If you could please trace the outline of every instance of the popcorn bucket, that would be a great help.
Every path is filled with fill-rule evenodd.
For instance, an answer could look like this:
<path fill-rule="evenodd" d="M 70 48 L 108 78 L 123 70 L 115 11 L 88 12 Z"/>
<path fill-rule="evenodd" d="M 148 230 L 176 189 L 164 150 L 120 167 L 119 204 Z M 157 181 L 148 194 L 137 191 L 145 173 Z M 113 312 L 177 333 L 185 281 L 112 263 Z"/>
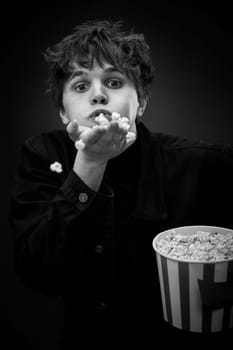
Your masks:
<path fill-rule="evenodd" d="M 233 235 L 233 230 L 221 227 L 207 226 L 184 226 L 159 233 L 153 240 L 153 245 L 156 255 L 159 277 L 164 320 L 173 326 L 180 329 L 193 332 L 216 332 L 225 330 L 233 327 L 233 257 L 223 259 L 215 261 L 195 261 L 182 258 L 176 258 L 163 253 L 158 247 L 158 242 L 170 233 L 176 234 L 191 235 L 198 231 L 218 233 L 225 235 L 229 234 Z"/>

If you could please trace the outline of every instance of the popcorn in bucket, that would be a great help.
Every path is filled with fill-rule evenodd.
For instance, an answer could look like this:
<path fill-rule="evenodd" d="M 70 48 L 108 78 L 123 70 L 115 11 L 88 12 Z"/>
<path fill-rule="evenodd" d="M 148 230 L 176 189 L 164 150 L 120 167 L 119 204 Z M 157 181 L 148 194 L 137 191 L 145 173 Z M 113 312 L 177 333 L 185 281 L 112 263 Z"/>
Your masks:
<path fill-rule="evenodd" d="M 231 328 L 233 327 L 233 230 L 221 227 L 209 226 L 184 226 L 159 233 L 153 240 L 153 247 L 156 253 L 159 276 L 164 319 L 170 324 L 180 329 L 193 332 L 216 332 Z"/>

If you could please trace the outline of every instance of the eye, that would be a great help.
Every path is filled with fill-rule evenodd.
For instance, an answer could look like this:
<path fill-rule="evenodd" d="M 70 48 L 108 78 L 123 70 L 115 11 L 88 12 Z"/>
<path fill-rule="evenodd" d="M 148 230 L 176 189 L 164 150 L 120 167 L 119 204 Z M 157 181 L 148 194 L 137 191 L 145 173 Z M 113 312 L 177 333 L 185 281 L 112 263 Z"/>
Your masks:
<path fill-rule="evenodd" d="M 113 89 L 117 89 L 121 87 L 123 84 L 121 80 L 117 79 L 111 79 L 107 81 L 107 86 Z"/>
<path fill-rule="evenodd" d="M 84 92 L 88 89 L 89 85 L 88 84 L 84 82 L 80 82 L 80 83 L 75 84 L 73 88 L 74 88 L 75 91 L 80 92 Z"/>

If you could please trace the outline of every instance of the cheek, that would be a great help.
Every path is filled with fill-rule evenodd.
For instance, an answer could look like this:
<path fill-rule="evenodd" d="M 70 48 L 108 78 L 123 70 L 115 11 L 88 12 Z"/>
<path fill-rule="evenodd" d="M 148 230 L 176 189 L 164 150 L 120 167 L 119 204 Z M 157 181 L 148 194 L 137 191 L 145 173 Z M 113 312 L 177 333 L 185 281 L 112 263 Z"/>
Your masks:
<path fill-rule="evenodd" d="M 80 106 L 82 106 L 82 104 L 78 103 L 74 99 L 70 99 L 64 98 L 63 101 L 63 105 L 66 112 L 68 116 L 72 119 L 73 119 L 77 116 L 75 115 L 80 115 Z"/>
<path fill-rule="evenodd" d="M 133 92 L 134 93 L 129 93 L 127 97 L 126 95 L 126 101 L 128 108 L 129 115 L 133 120 L 136 116 L 139 105 L 138 98 L 137 99 L 137 94 Z"/>

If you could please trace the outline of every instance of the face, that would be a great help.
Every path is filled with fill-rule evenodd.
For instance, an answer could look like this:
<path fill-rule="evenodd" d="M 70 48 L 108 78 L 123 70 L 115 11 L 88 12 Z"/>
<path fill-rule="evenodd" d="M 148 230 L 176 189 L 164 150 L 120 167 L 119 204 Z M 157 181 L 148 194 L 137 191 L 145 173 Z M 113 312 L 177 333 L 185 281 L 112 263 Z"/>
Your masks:
<path fill-rule="evenodd" d="M 69 80 L 65 83 L 63 91 L 63 104 L 64 110 L 59 111 L 64 123 L 76 119 L 79 125 L 90 127 L 92 127 L 96 124 L 94 119 L 99 110 L 104 110 L 110 113 L 117 112 L 123 117 L 127 117 L 129 120 L 131 132 L 136 130 L 135 121 L 137 115 L 141 115 L 143 111 L 139 104 L 137 93 L 133 83 L 125 76 L 120 73 L 111 65 L 107 63 L 103 67 L 103 68 L 96 64 L 94 64 L 90 70 L 74 64 L 74 70 L 72 75 Z"/>

